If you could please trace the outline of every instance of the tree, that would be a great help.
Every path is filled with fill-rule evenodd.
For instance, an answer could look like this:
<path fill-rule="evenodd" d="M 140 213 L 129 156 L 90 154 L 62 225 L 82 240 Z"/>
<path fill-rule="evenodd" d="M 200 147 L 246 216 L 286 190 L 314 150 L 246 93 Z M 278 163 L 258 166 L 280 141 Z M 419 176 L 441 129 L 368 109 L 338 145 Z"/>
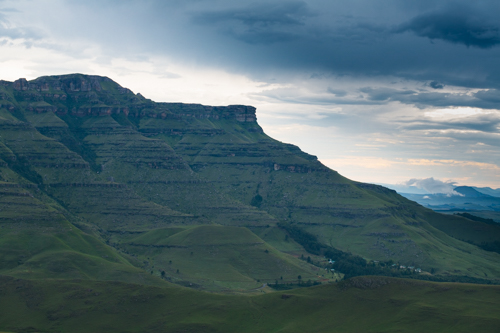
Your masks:
<path fill-rule="evenodd" d="M 300 284 L 301 283 L 301 279 L 302 279 L 301 275 L 298 275 L 298 283 Z"/>
<path fill-rule="evenodd" d="M 161 277 L 164 278 L 165 276 L 165 271 L 161 271 Z"/>
<path fill-rule="evenodd" d="M 250 204 L 255 207 L 260 207 L 262 203 L 263 199 L 261 195 L 257 194 L 257 195 L 253 197 Z"/>

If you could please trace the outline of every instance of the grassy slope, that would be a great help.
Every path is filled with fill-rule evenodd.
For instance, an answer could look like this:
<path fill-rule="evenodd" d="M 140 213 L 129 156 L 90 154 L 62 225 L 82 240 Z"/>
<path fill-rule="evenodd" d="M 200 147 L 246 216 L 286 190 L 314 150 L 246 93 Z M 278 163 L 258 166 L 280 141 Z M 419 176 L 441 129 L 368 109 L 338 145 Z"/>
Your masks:
<path fill-rule="evenodd" d="M 87 281 L 36 281 L 18 280 L 2 277 L 0 304 L 3 314 L 0 318 L 0 329 L 7 331 L 58 331 L 87 332 L 91 331 L 126 332 L 160 331 L 177 332 L 417 332 L 496 332 L 500 324 L 500 287 L 444 283 L 429 283 L 383 278 L 366 277 L 353 279 L 336 285 L 327 285 L 284 292 L 279 292 L 257 296 L 226 296 L 170 287 L 159 288 L 119 283 Z"/>
<path fill-rule="evenodd" d="M 0 273 L 9 275 L 34 279 L 43 278 L 90 279 L 113 280 L 152 284 L 162 283 L 146 274 L 141 270 L 133 266 L 113 249 L 107 246 L 91 234 L 83 232 L 68 221 L 61 211 L 54 208 L 55 204 L 48 198 L 31 188 L 13 187 L 6 187 L 18 185 L 11 183 L 1 183 L 0 188 Z M 1 170 L 3 175 L 7 174 L 5 170 Z"/>
<path fill-rule="evenodd" d="M 147 270 L 158 276 L 162 270 L 170 281 L 192 286 L 199 289 L 219 291 L 226 290 L 244 291 L 259 287 L 264 283 L 291 283 L 297 283 L 297 278 L 300 274 L 304 281 L 318 279 L 319 269 L 273 248 L 247 229 L 240 227 L 212 226 L 214 225 L 185 228 L 171 228 L 152 231 L 135 236 L 131 236 L 117 245 L 129 252 L 137 254 L 140 259 L 148 262 Z"/>
<path fill-rule="evenodd" d="M 117 280 L 150 284 L 162 284 L 161 280 L 152 277 L 131 264 L 114 250 L 98 239 L 90 229 L 84 232 L 75 227 L 69 220 L 82 222 L 62 207 L 59 203 L 45 193 L 60 193 L 60 184 L 79 183 L 96 183 L 100 179 L 88 169 L 88 164 L 77 154 L 68 150 L 61 144 L 42 135 L 29 125 L 15 118 L 6 116 L 0 118 L 0 126 L 2 130 L 1 142 L 0 195 L 0 272 L 14 276 L 30 278 L 52 278 Z M 56 117 L 44 115 L 45 121 L 50 121 L 60 126 Z M 74 190 L 68 192 L 67 199 L 79 191 Z M 90 199 L 87 193 L 78 199 Z"/>
<path fill-rule="evenodd" d="M 500 240 L 500 224 L 489 224 L 477 221 L 473 221 L 467 218 L 459 216 L 449 216 L 452 218 L 444 218 L 440 215 L 428 213 L 428 221 L 435 227 L 458 239 L 465 240 L 479 245 L 482 242 L 491 242 Z"/>

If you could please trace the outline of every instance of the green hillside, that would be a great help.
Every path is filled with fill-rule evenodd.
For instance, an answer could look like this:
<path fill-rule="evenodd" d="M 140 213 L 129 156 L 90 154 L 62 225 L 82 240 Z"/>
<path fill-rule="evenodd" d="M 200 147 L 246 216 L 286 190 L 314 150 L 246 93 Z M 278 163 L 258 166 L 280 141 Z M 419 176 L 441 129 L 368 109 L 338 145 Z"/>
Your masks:
<path fill-rule="evenodd" d="M 161 277 L 163 272 L 163 277 L 169 281 L 199 289 L 216 291 L 227 290 L 243 291 L 261 287 L 265 283 L 297 283 L 298 274 L 305 280 L 318 280 L 318 274 L 324 274 L 320 269 L 281 252 L 270 246 L 246 228 L 238 227 L 212 226 L 198 226 L 184 229 L 163 229 L 151 231 L 136 237 L 130 238 L 117 245 L 149 263 L 146 270 L 150 270 L 154 275 Z"/>
<path fill-rule="evenodd" d="M 104 77 L 73 74 L 12 82 L 0 81 L 0 221 L 0 273 L 17 277 L 101 280 L 115 280 L 168 286 L 171 282 L 206 291 L 251 292 L 265 284 L 297 285 L 301 282 L 319 283 L 369 272 L 398 276 L 409 274 L 417 278 L 498 283 L 500 279 L 500 253 L 484 250 L 483 242 L 496 242 L 500 233 L 500 227 L 460 217 L 435 213 L 383 187 L 351 181 L 322 165 L 316 157 L 303 152 L 296 146 L 279 142 L 267 136 L 256 121 L 256 109 L 250 106 L 234 105 L 223 107 L 176 103 L 155 103 Z M 324 256 L 334 253 L 355 265 L 355 274 L 345 266 L 329 264 Z M 291 226 L 310 241 L 298 240 L 284 225 Z M 414 267 L 400 271 L 399 266 Z"/>
<path fill-rule="evenodd" d="M 0 276 L 0 310 L 0 330 L 8 332 L 224 332 L 497 332 L 500 325 L 500 287 L 463 284 L 419 282 L 377 277 L 361 277 L 335 284 L 250 296 L 231 296 L 201 292 L 179 287 L 166 287 L 162 288 L 115 282 L 46 280 L 42 281 L 24 280 Z"/>

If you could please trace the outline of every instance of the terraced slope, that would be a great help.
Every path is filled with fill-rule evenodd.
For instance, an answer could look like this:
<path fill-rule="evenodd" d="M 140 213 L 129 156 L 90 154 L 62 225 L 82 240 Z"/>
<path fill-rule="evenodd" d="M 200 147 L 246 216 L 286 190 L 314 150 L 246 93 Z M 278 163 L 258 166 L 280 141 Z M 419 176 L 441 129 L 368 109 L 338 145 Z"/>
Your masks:
<path fill-rule="evenodd" d="M 90 232 L 84 232 L 76 227 L 66 218 L 64 209 L 38 189 L 36 185 L 21 178 L 5 167 L 0 167 L 3 180 L 0 184 L 0 207 L 1 211 L 0 230 L 0 274 L 33 279 L 41 278 L 86 279 L 111 280 L 160 285 L 162 280 L 151 277 L 142 270 L 135 267 L 128 261 L 113 249 L 106 245 Z"/>
<path fill-rule="evenodd" d="M 156 282 L 161 278 L 210 290 L 253 288 L 276 279 L 292 280 L 299 275 L 316 280 L 323 278 L 314 267 L 293 256 L 309 255 L 278 223 L 288 223 L 313 235 L 324 245 L 362 256 L 370 260 L 389 261 L 419 267 L 433 274 L 467 276 L 496 280 L 500 279 L 499 254 L 482 250 L 475 245 L 462 241 L 452 225 L 459 224 L 461 230 L 477 230 L 472 239 L 464 239 L 473 243 L 486 238 L 478 223 L 462 218 L 434 213 L 380 186 L 354 182 L 323 166 L 316 158 L 291 145 L 281 143 L 265 135 L 256 121 L 255 108 L 241 105 L 218 107 L 176 103 L 156 103 L 130 91 L 105 77 L 74 74 L 39 78 L 29 82 L 22 79 L 12 82 L 0 81 L 0 157 L 3 161 L 1 179 L 17 192 L 29 185 L 34 198 L 23 205 L 36 207 L 41 201 L 48 217 L 50 209 L 60 212 L 69 226 L 78 224 L 84 233 L 118 256 L 123 264 L 147 273 Z M 5 194 L 2 199 L 13 204 L 11 213 L 7 210 L 0 212 L 15 219 L 24 218 L 11 194 Z M 33 253 L 42 257 L 51 251 L 41 248 Z M 491 226 L 483 229 L 495 236 L 498 230 Z M 227 244 L 227 237 L 242 241 Z M 88 277 L 97 279 L 102 275 L 88 273 Z M 14 236 L 2 230 L 6 240 Z M 28 231 L 39 237 L 31 226 Z M 55 219 L 47 218 L 53 226 Z"/>

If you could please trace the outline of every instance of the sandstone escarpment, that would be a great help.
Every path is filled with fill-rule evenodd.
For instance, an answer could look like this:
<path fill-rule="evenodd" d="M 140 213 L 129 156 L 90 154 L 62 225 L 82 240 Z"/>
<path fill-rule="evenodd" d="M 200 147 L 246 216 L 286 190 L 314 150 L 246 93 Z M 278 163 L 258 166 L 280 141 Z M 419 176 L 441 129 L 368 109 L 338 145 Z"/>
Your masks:
<path fill-rule="evenodd" d="M 193 119 L 235 120 L 242 123 L 256 123 L 256 111 L 254 107 L 241 105 L 219 106 L 208 106 L 197 104 L 169 103 L 155 103 L 145 98 L 140 94 L 134 94 L 130 89 L 122 87 L 107 77 L 93 76 L 77 74 L 43 77 L 28 82 L 24 77 L 13 82 L 2 81 L 2 85 L 11 90 L 23 107 L 31 111 L 39 113 L 44 112 L 53 112 L 63 115 L 69 113 L 74 116 L 82 117 L 89 116 L 102 116 L 122 114 L 136 118 L 181 119 Z M 257 125 L 253 131 L 262 131 Z M 43 102 L 45 105 L 36 105 Z"/>

